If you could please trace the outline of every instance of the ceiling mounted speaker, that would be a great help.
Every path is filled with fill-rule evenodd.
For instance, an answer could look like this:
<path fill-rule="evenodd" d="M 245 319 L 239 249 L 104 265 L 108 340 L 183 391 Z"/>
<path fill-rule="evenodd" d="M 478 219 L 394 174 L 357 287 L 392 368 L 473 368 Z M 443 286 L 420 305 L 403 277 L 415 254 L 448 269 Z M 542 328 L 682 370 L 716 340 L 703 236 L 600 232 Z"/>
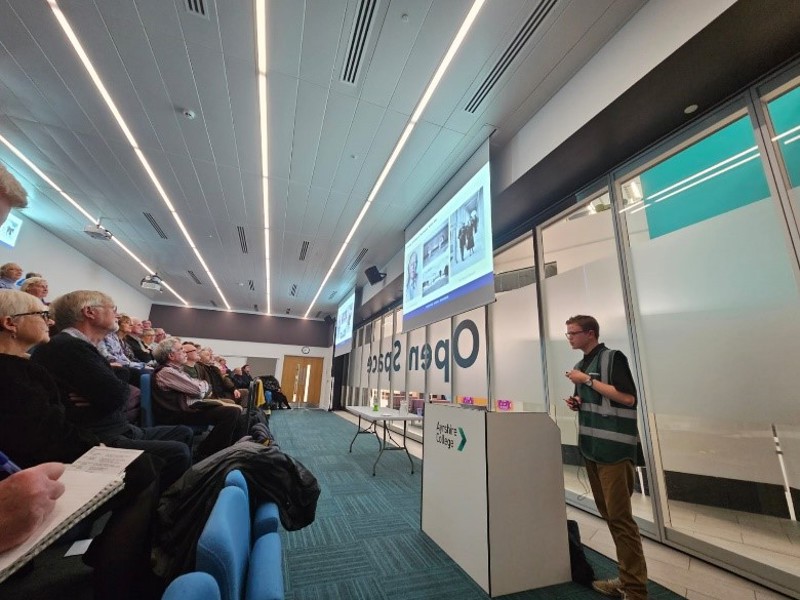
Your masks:
<path fill-rule="evenodd" d="M 364 272 L 370 284 L 373 285 L 380 282 L 386 277 L 386 273 L 381 273 L 376 266 L 373 265 L 367 268 Z"/>

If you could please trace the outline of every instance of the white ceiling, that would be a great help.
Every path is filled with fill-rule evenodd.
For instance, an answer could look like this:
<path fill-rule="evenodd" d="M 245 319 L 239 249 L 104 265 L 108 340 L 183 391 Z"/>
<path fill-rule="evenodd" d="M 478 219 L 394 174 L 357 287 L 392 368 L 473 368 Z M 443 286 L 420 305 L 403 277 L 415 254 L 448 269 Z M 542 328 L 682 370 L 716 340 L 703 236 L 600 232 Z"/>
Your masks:
<path fill-rule="evenodd" d="M 267 3 L 271 296 L 272 314 L 304 315 L 418 101 L 470 7 L 472 0 L 378 0 L 355 86 L 340 80 L 360 0 L 272 0 Z M 59 3 L 234 311 L 266 310 L 266 300 L 254 14 L 253 0 L 205 0 L 206 18 L 189 13 L 184 0 L 63 0 Z M 643 0 L 488 0 L 309 316 L 319 318 L 331 312 L 353 286 L 367 283 L 363 271 L 368 265 L 383 265 L 402 248 L 404 228 L 492 130 L 494 147 L 501 146 L 643 5 Z M 194 307 L 224 306 L 59 26 L 46 0 L 0 0 L 0 132 L 176 289 Z M 115 244 L 84 235 L 85 217 L 1 144 L 0 159 L 12 167 L 32 195 L 26 215 L 134 287 L 146 273 Z M 553 2 L 551 9 L 474 113 L 464 109 L 531 15 Z M 167 292 L 151 296 L 155 302 L 179 303 Z M 143 213 L 150 213 L 168 238 L 162 239 Z M 243 253 L 238 227 L 243 228 L 248 252 Z M 182 117 L 183 108 L 195 111 L 194 121 Z M 305 260 L 299 260 L 303 242 L 309 242 Z"/>

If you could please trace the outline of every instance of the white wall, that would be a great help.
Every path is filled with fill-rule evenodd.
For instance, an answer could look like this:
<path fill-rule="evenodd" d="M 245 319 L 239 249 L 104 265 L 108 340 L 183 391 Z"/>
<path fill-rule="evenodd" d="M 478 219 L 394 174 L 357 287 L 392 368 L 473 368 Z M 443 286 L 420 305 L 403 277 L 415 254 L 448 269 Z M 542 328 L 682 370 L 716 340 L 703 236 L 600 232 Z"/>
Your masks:
<path fill-rule="evenodd" d="M 28 218 L 21 215 L 24 221 L 14 249 L 0 244 L 0 264 L 13 261 L 19 263 L 24 272 L 39 272 L 49 281 L 49 301 L 65 293 L 79 289 L 99 290 L 109 294 L 122 312 L 143 318 L 149 315 L 152 301 L 133 287 L 82 254 Z"/>
<path fill-rule="evenodd" d="M 529 170 L 618 97 L 733 4 L 734 0 L 650 0 L 517 134 L 492 163 L 493 190 L 502 191 Z"/>

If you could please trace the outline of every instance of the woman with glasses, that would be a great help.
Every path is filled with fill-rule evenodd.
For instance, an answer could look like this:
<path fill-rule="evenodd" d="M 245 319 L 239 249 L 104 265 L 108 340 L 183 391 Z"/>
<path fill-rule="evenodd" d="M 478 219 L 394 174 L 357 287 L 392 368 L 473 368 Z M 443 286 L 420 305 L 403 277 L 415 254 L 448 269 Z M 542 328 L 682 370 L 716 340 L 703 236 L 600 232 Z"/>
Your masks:
<path fill-rule="evenodd" d="M 3 392 L 0 396 L 0 449 L 23 469 L 47 462 L 72 462 L 100 441 L 93 434 L 77 427 L 67 419 L 56 381 L 45 368 L 29 360 L 29 349 L 49 340 L 49 313 L 37 297 L 15 290 L 0 290 L 0 380 L 3 384 Z M 95 598 L 118 598 L 124 596 L 137 597 L 137 583 L 151 582 L 148 572 L 150 548 L 148 534 L 159 496 L 157 473 L 150 459 L 145 453 L 127 468 L 125 489 L 97 511 L 97 516 L 111 509 L 112 515 L 102 533 L 95 539 L 84 557 L 84 562 L 95 568 L 94 577 Z M 24 581 L 20 581 L 20 593 L 8 594 L 23 598 Z"/>

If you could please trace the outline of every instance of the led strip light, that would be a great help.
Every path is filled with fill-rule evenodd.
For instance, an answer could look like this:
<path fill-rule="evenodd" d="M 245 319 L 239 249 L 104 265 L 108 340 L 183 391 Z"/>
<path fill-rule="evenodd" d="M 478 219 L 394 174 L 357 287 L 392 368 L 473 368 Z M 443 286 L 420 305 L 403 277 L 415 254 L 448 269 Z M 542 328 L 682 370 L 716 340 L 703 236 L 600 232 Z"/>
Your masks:
<path fill-rule="evenodd" d="M 271 301 L 270 286 L 271 282 L 270 263 L 270 231 L 269 208 L 269 183 L 268 179 L 269 167 L 269 155 L 267 109 L 267 97 L 266 78 L 267 68 L 266 45 L 266 0 L 255 0 L 257 51 L 257 81 L 259 105 L 259 116 L 261 143 L 261 165 L 262 200 L 264 216 L 265 258 L 265 273 L 267 314 L 271 314 Z"/>
<path fill-rule="evenodd" d="M 475 0 L 471 8 L 414 111 L 395 147 L 374 185 L 366 201 L 328 271 L 304 316 L 307 318 L 319 297 L 360 224 L 378 193 L 419 119 L 434 93 L 451 62 L 474 22 L 483 5 L 486 0 Z"/>
<path fill-rule="evenodd" d="M 217 282 L 199 251 L 166 192 L 155 174 L 148 161 L 119 111 L 88 56 L 82 46 L 70 24 L 58 5 L 57 0 L 47 0 L 58 22 L 74 49 L 94 84 L 151 180 L 159 195 L 177 224 L 179 229 L 205 271 L 227 309 L 232 309 L 221 290 Z M 129 255 L 135 258 L 135 255 L 118 242 Z M 135 259 L 141 264 L 141 260 Z M 151 270 L 150 274 L 156 272 Z"/>

